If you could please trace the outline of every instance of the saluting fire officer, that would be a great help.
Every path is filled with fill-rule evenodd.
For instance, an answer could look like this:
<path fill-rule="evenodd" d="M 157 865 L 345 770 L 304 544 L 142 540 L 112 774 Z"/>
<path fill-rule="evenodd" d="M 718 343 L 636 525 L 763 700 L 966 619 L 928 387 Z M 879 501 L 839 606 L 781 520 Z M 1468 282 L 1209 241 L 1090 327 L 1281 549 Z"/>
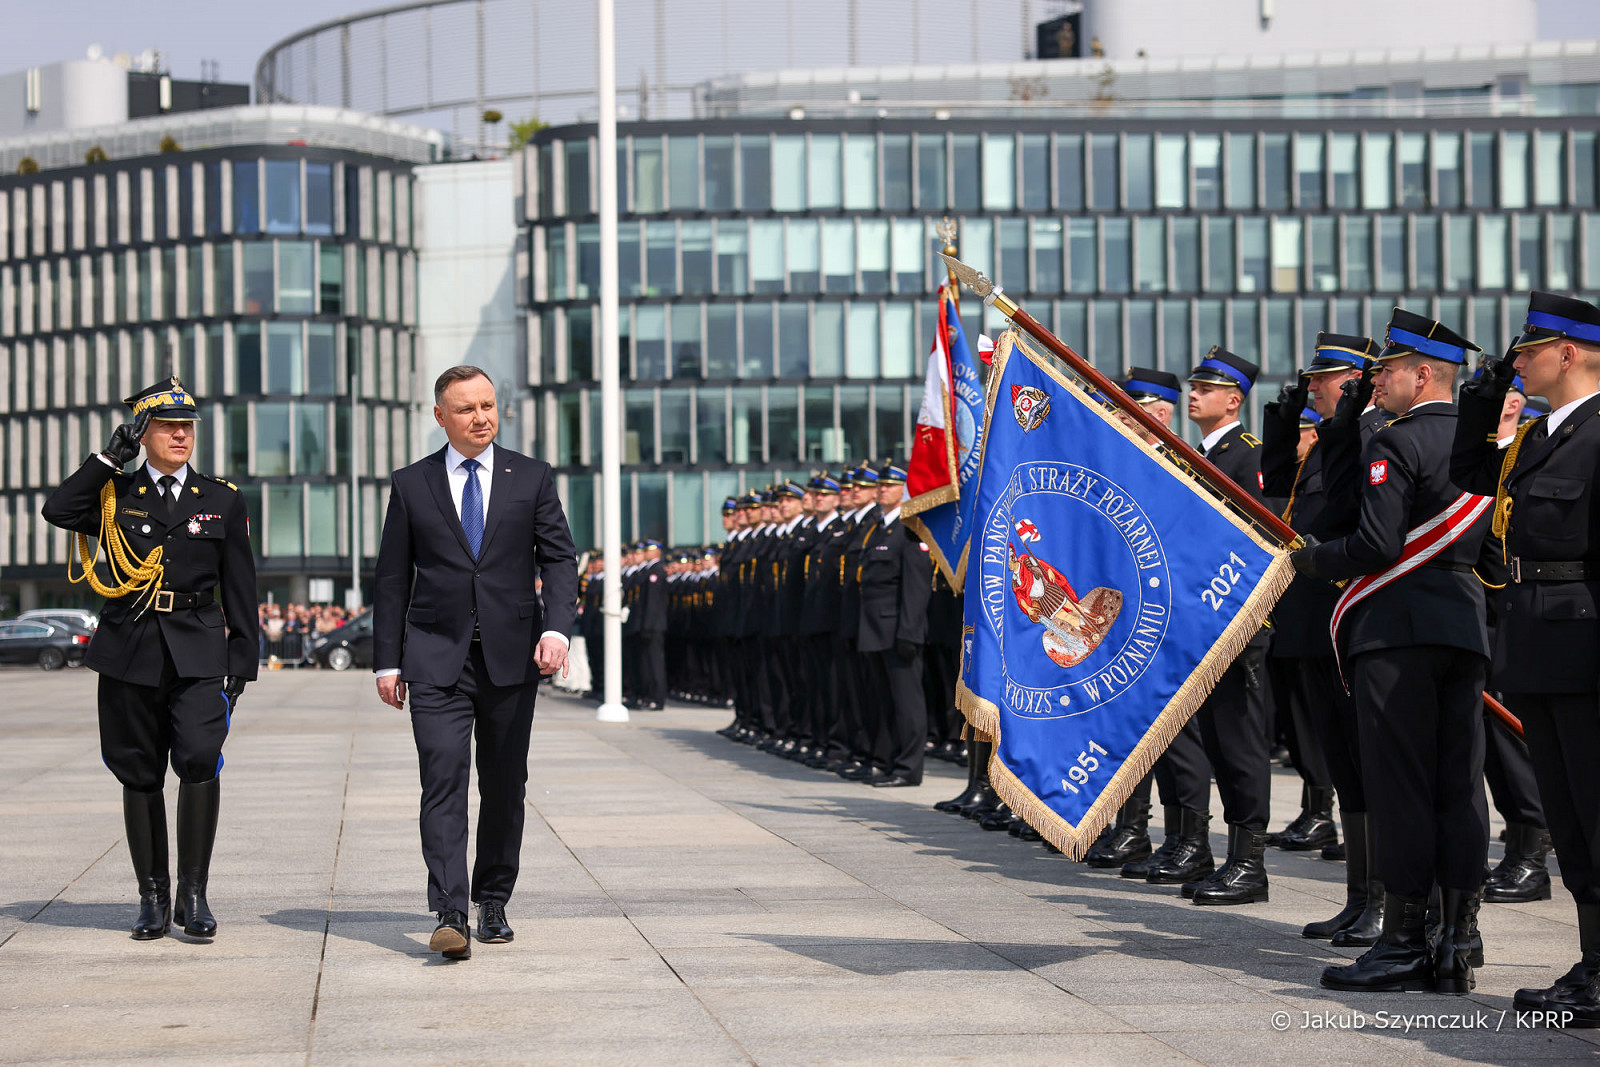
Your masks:
<path fill-rule="evenodd" d="M 78 577 L 107 598 L 85 664 L 99 674 L 99 725 L 104 762 L 122 784 L 126 833 L 140 895 L 140 910 L 132 932 L 136 940 L 163 938 L 174 920 L 192 937 L 211 938 L 218 929 L 205 895 L 218 820 L 223 747 L 234 708 L 246 682 L 256 677 L 258 642 L 255 569 L 244 502 L 232 483 L 198 473 L 189 463 L 195 446 L 196 401 L 174 377 L 125 400 L 135 417 L 115 430 L 105 451 L 91 457 L 52 494 L 41 510 L 46 522 L 77 533 Z M 164 785 L 168 761 L 180 779 L 177 809 L 178 883 L 175 902 L 170 887 Z M 138 456 L 142 444 L 147 461 L 131 474 L 121 469 Z M 104 571 L 98 574 L 89 538 L 97 538 Z"/>

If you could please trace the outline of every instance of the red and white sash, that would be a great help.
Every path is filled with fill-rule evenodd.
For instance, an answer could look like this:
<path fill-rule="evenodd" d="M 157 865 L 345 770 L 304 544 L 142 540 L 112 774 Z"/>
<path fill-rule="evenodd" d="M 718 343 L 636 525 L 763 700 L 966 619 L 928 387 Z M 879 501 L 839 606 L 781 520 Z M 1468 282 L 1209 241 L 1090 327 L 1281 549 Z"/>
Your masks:
<path fill-rule="evenodd" d="M 1407 533 L 1400 557 L 1393 565 L 1381 572 L 1363 576 L 1349 583 L 1335 605 L 1330 625 L 1335 657 L 1339 658 L 1338 632 L 1345 616 L 1352 607 L 1371 594 L 1426 563 L 1459 539 L 1493 503 L 1492 497 L 1463 493 L 1440 513 Z"/>

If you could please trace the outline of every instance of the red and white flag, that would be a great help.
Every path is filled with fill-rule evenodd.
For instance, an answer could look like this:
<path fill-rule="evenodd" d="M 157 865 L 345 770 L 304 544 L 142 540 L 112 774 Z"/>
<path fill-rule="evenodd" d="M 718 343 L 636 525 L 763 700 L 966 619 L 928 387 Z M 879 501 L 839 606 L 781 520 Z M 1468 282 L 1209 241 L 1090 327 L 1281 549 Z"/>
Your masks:
<path fill-rule="evenodd" d="M 926 369 L 924 392 L 916 423 L 914 439 L 907 469 L 906 496 L 920 503 L 919 511 L 956 499 L 958 487 L 958 471 L 953 424 L 951 355 L 948 339 L 949 334 L 947 286 L 941 286 L 939 293 L 937 326 Z"/>

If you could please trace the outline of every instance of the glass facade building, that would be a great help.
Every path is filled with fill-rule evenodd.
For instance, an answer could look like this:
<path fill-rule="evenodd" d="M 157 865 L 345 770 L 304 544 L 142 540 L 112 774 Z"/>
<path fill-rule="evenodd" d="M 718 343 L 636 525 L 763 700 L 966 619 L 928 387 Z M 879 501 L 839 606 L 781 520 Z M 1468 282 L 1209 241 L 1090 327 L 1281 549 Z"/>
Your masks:
<path fill-rule="evenodd" d="M 679 545 L 718 538 L 720 500 L 744 486 L 865 457 L 905 457 L 935 319 L 934 293 L 943 276 L 933 227 L 945 215 L 959 222 L 959 252 L 1101 369 L 1116 376 L 1135 364 L 1185 373 L 1213 343 L 1262 364 L 1246 423 L 1305 360 L 1319 330 L 1380 336 L 1397 303 L 1456 326 L 1487 350 L 1499 350 L 1520 323 L 1527 290 L 1600 291 L 1600 211 L 1596 211 L 1599 117 L 1586 117 L 1154 119 L 748 119 L 624 125 L 619 132 L 624 537 L 657 536 Z M 547 129 L 523 155 L 528 368 L 543 452 L 559 469 L 579 543 L 595 539 L 600 417 L 595 338 L 599 262 L 593 128 Z M 1003 328 L 970 294 L 961 311 L 969 341 Z"/>
<path fill-rule="evenodd" d="M 6 593 L 20 594 L 21 607 L 80 602 L 85 594 L 65 581 L 70 537 L 38 518 L 43 496 L 103 443 L 128 413 L 119 401 L 171 372 L 202 398 L 196 469 L 236 482 L 247 503 L 263 593 L 304 600 L 306 579 L 325 575 L 349 585 L 352 475 L 359 487 L 359 553 L 375 557 L 389 471 L 413 458 L 416 283 L 411 161 L 357 151 L 280 142 L 141 156 L 0 178 L 0 561 Z"/>

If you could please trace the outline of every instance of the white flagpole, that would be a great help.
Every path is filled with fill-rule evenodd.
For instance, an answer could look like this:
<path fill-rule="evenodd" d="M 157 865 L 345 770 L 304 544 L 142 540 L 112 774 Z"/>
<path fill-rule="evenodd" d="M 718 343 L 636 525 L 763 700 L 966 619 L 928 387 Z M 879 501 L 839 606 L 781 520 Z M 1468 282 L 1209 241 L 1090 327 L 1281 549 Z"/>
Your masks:
<path fill-rule="evenodd" d="M 602 408 L 601 428 L 602 440 L 602 548 L 604 560 L 603 621 L 605 638 L 604 699 L 596 714 L 600 722 L 629 722 L 629 713 L 622 701 L 622 687 L 620 426 L 618 268 L 618 202 L 614 0 L 597 0 L 598 74 L 599 233 L 600 249 L 600 344 Z"/>

